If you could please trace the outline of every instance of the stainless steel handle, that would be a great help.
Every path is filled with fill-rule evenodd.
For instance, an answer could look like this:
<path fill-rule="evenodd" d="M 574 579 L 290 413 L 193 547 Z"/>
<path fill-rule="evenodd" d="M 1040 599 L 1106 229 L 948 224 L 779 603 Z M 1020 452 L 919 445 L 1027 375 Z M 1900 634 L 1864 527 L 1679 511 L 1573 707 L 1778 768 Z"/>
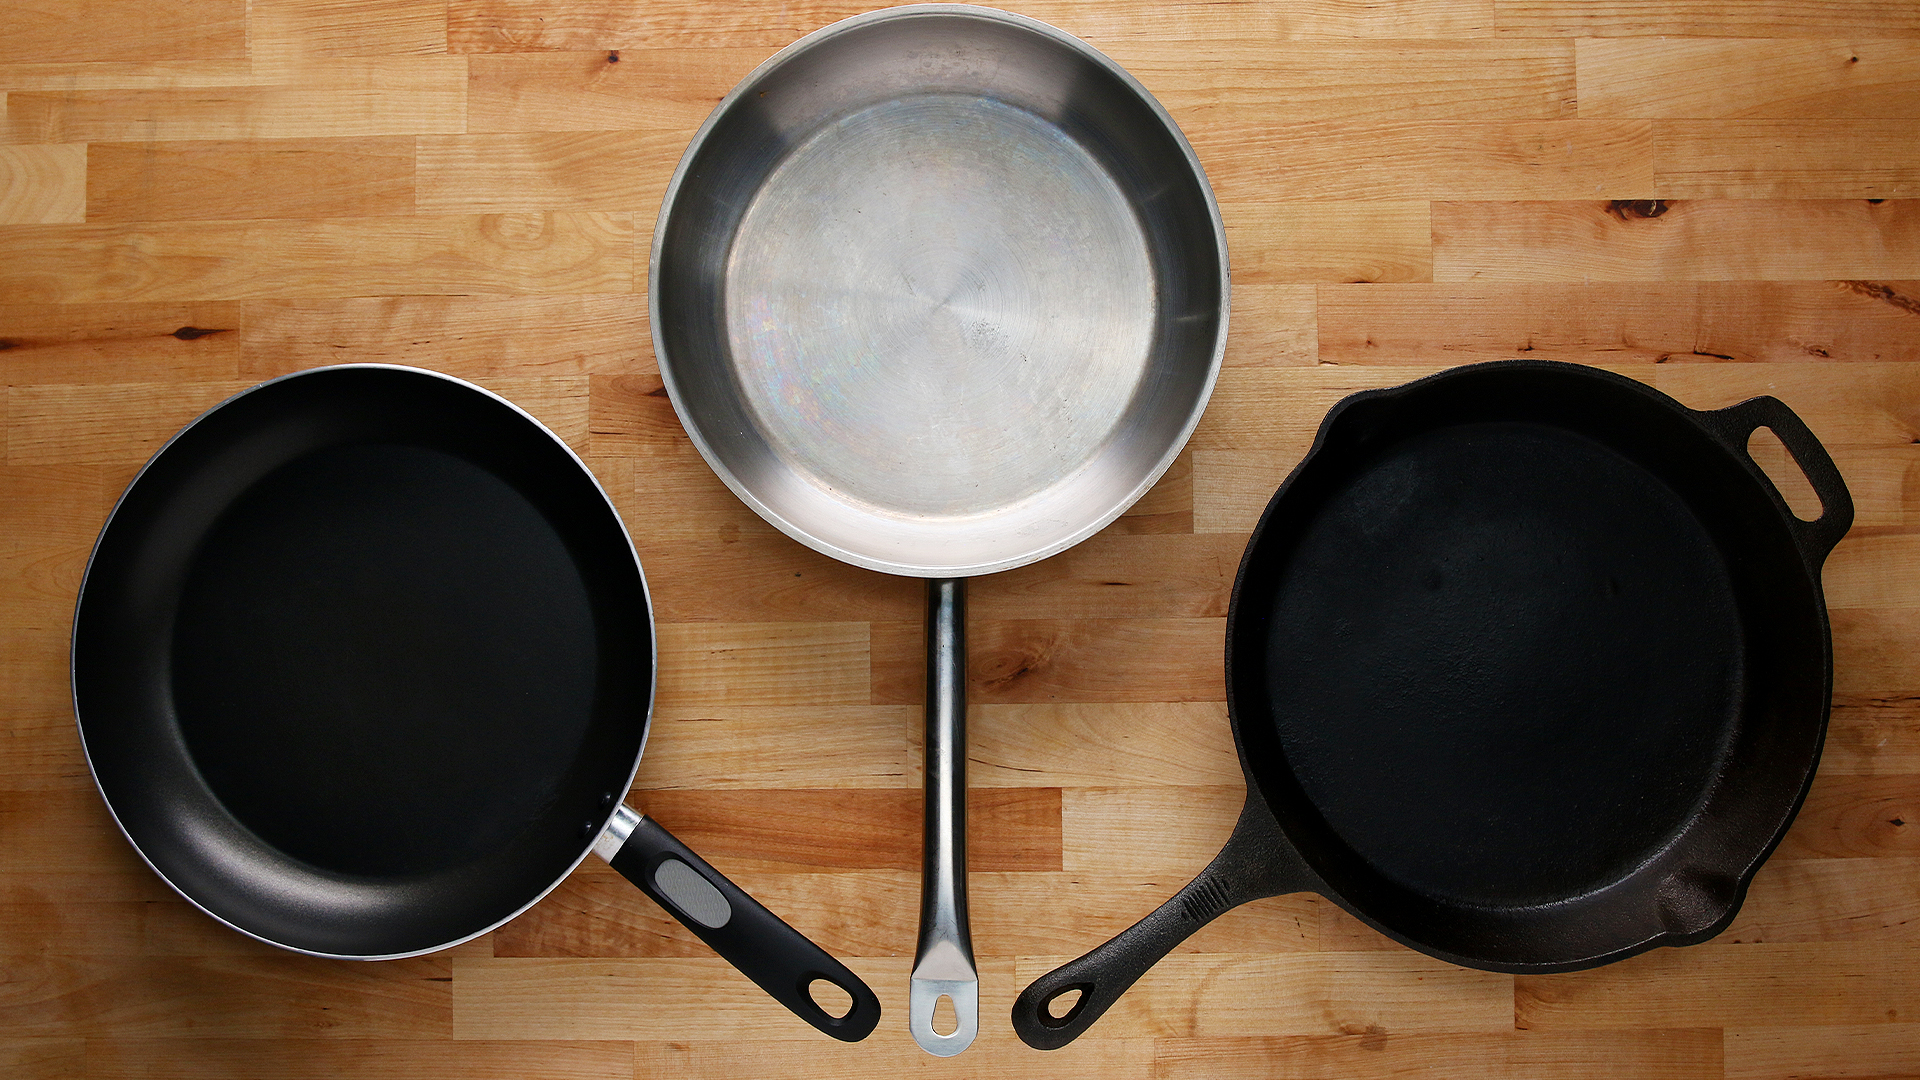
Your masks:
<path fill-rule="evenodd" d="M 965 579 L 933 579 L 927 587 L 927 665 L 923 877 L 919 941 L 910 983 L 909 1027 L 917 1043 L 928 1052 L 943 1057 L 957 1054 L 970 1046 L 978 1030 L 978 981 L 969 932 L 966 886 L 965 613 Z M 941 997 L 951 1000 L 958 1024 L 953 1032 L 943 1035 L 935 1031 L 932 1018 Z"/>

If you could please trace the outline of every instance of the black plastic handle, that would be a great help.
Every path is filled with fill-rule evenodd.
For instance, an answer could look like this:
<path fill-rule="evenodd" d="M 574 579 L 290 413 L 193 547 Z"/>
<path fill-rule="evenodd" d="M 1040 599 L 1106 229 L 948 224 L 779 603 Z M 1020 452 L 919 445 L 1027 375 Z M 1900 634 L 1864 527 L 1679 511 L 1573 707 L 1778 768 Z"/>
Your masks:
<path fill-rule="evenodd" d="M 1222 913 L 1249 901 L 1288 893 L 1319 890 L 1319 880 L 1297 855 L 1269 808 L 1256 792 L 1251 791 L 1233 832 L 1219 854 L 1191 882 L 1153 912 L 1103 945 L 1039 978 L 1018 996 L 1011 1012 L 1016 1034 L 1031 1048 L 1046 1050 L 1062 1048 L 1088 1029 L 1132 985 L 1171 950 Z M 1054 1016 L 1049 1009 L 1056 1000 L 1076 991 L 1080 994 L 1063 1015 Z"/>
<path fill-rule="evenodd" d="M 1777 436 L 1818 497 L 1822 511 L 1819 518 L 1809 523 L 1788 511 L 1787 516 L 1797 546 L 1815 572 L 1853 523 L 1854 507 L 1848 488 L 1830 455 L 1800 417 L 1783 402 L 1772 396 L 1759 396 L 1719 410 L 1694 413 L 1704 425 L 1751 463 L 1748 442 L 1754 430 L 1765 426 Z"/>
<path fill-rule="evenodd" d="M 877 996 L 857 975 L 740 889 L 650 818 L 642 817 L 618 852 L 609 861 L 613 867 L 775 999 L 822 1032 L 842 1041 L 857 1042 L 868 1036 L 877 1026 L 882 1010 Z M 847 1015 L 835 1017 L 814 1001 L 809 988 L 817 980 L 825 980 L 850 995 L 853 1004 Z"/>

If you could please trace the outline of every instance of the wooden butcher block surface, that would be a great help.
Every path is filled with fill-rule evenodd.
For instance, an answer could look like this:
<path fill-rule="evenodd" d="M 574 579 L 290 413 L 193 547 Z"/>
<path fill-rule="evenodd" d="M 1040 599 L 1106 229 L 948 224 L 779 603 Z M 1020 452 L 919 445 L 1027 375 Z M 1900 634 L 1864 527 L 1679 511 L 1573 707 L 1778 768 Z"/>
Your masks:
<path fill-rule="evenodd" d="M 722 487 L 679 427 L 654 363 L 645 294 L 652 227 L 677 157 L 720 96 L 778 47 L 861 8 L 836 0 L 0 0 L 0 1075 L 25 1078 L 705 1078 L 1086 1077 L 1866 1078 L 1920 1075 L 1920 4 L 1882 0 L 1035 0 L 1016 9 L 1082 37 L 1136 74 L 1189 136 L 1217 192 L 1233 263 L 1231 331 L 1217 392 L 1175 468 L 1119 522 L 1061 556 L 972 583 L 970 636 L 972 915 L 981 976 L 981 1036 L 963 1055 L 937 1060 L 910 1041 L 904 1010 L 918 913 L 921 583 L 844 566 L 777 533 Z M 1006 1020 L 1017 990 L 1143 916 L 1198 871 L 1228 834 L 1244 792 L 1224 706 L 1221 636 L 1236 563 L 1258 513 L 1340 397 L 1466 362 L 1522 356 L 1604 365 L 1703 409 L 1773 393 L 1799 413 L 1837 459 L 1859 512 L 1824 569 L 1835 643 L 1833 722 L 1808 802 L 1730 928 L 1713 941 L 1571 975 L 1517 976 L 1461 969 L 1395 944 L 1313 895 L 1264 900 L 1229 913 L 1176 950 L 1067 1050 L 1028 1050 Z M 834 1043 L 784 1012 L 595 859 L 497 932 L 436 955 L 380 963 L 323 960 L 273 949 L 215 923 L 164 886 L 116 829 L 90 778 L 71 713 L 67 637 L 88 550 L 122 488 L 171 432 L 229 394 L 275 375 L 344 361 L 421 365 L 480 383 L 527 408 L 576 448 L 620 508 L 647 571 L 659 624 L 659 700 L 635 802 L 871 982 L 887 1013 L 866 1043 Z M 1783 454 L 1759 449 L 1791 500 L 1804 497 Z"/>

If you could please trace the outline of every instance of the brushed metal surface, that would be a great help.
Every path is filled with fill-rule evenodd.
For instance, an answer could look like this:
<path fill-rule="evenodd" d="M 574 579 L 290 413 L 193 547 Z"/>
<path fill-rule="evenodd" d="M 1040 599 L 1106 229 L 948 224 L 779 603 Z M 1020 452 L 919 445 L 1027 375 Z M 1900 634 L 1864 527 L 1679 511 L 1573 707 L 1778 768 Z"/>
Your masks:
<path fill-rule="evenodd" d="M 919 939 L 909 987 L 909 1026 L 918 1044 L 937 1056 L 952 1056 L 966 1049 L 978 1033 L 978 975 L 971 942 L 967 896 L 965 695 L 965 579 L 930 579 L 927 583 L 928 610 L 926 632 L 928 681 L 925 705 L 923 877 Z M 956 1028 L 941 1034 L 933 1022 L 938 1002 L 944 995 L 954 1004 Z"/>
<path fill-rule="evenodd" d="M 656 349 L 666 387 L 690 436 L 722 479 L 763 517 L 801 542 L 856 565 L 912 576 L 957 578 L 1008 569 L 1055 554 L 1114 520 L 1153 484 L 1185 443 L 1211 392 L 1226 334 L 1228 263 L 1218 212 L 1199 164 L 1166 112 L 1123 70 L 1077 39 L 1031 19 L 982 8 L 934 4 L 875 12 L 824 28 L 777 54 L 730 93 L 692 142 L 670 186 L 656 231 L 649 290 Z"/>

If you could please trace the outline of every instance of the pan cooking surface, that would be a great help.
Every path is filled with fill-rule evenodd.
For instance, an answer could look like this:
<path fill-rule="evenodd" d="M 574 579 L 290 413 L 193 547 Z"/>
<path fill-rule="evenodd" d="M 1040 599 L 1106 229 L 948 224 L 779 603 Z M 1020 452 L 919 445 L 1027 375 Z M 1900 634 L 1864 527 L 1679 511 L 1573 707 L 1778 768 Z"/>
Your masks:
<path fill-rule="evenodd" d="M 89 564 L 74 622 L 74 700 L 91 768 L 128 839 L 168 882 L 214 916 L 271 943 L 327 956 L 388 957 L 434 950 L 478 934 L 522 911 L 577 864 L 633 775 L 646 734 L 652 693 L 652 620 L 643 576 L 618 515 L 576 456 L 531 417 L 476 387 L 424 371 L 351 365 L 287 375 L 232 398 L 189 425 L 147 465 L 115 508 Z"/>
<path fill-rule="evenodd" d="M 1443 427 L 1390 444 L 1334 485 L 1292 547 L 1270 608 L 1265 683 L 1287 765 L 1332 830 L 1376 871 L 1422 893 L 1467 904 L 1513 905 L 1550 902 L 1604 885 L 1660 848 L 1694 814 L 1721 768 L 1742 704 L 1742 635 L 1727 568 L 1711 538 L 1674 492 L 1631 460 L 1581 435 L 1552 425 L 1500 421 Z"/>
<path fill-rule="evenodd" d="M 741 221 L 728 264 L 727 329 L 742 391 L 770 441 L 815 485 L 886 514 L 965 517 L 1018 502 L 1077 474 L 1113 435 L 1150 360 L 1155 314 L 1154 279 L 1145 235 L 1126 195 L 1097 160 L 1056 126 L 1025 110 L 971 94 L 920 94 L 872 105 L 825 125 L 771 173 Z"/>
<path fill-rule="evenodd" d="M 966 577 L 1014 568 L 1064 550 L 1119 516 L 1169 467 L 1205 405 L 1220 361 L 1228 305 L 1224 230 L 1197 160 L 1164 111 L 1126 73 L 1081 42 L 1039 22 L 988 9 L 933 6 L 890 9 L 838 23 L 780 53 L 729 93 L 688 149 L 662 203 L 649 272 L 650 310 L 662 380 L 693 443 L 733 491 L 778 529 L 828 555 L 872 570 L 926 577 Z"/>
<path fill-rule="evenodd" d="M 173 693 L 182 737 L 208 786 L 236 819 L 285 854 L 323 869 L 361 875 L 422 873 L 453 866 L 503 845 L 543 811 L 580 748 L 594 703 L 596 638 L 586 592 L 566 545 L 536 508 L 497 476 L 459 457 L 427 447 L 350 443 L 304 455 L 259 480 L 215 523 L 187 573 L 173 637 Z"/>

